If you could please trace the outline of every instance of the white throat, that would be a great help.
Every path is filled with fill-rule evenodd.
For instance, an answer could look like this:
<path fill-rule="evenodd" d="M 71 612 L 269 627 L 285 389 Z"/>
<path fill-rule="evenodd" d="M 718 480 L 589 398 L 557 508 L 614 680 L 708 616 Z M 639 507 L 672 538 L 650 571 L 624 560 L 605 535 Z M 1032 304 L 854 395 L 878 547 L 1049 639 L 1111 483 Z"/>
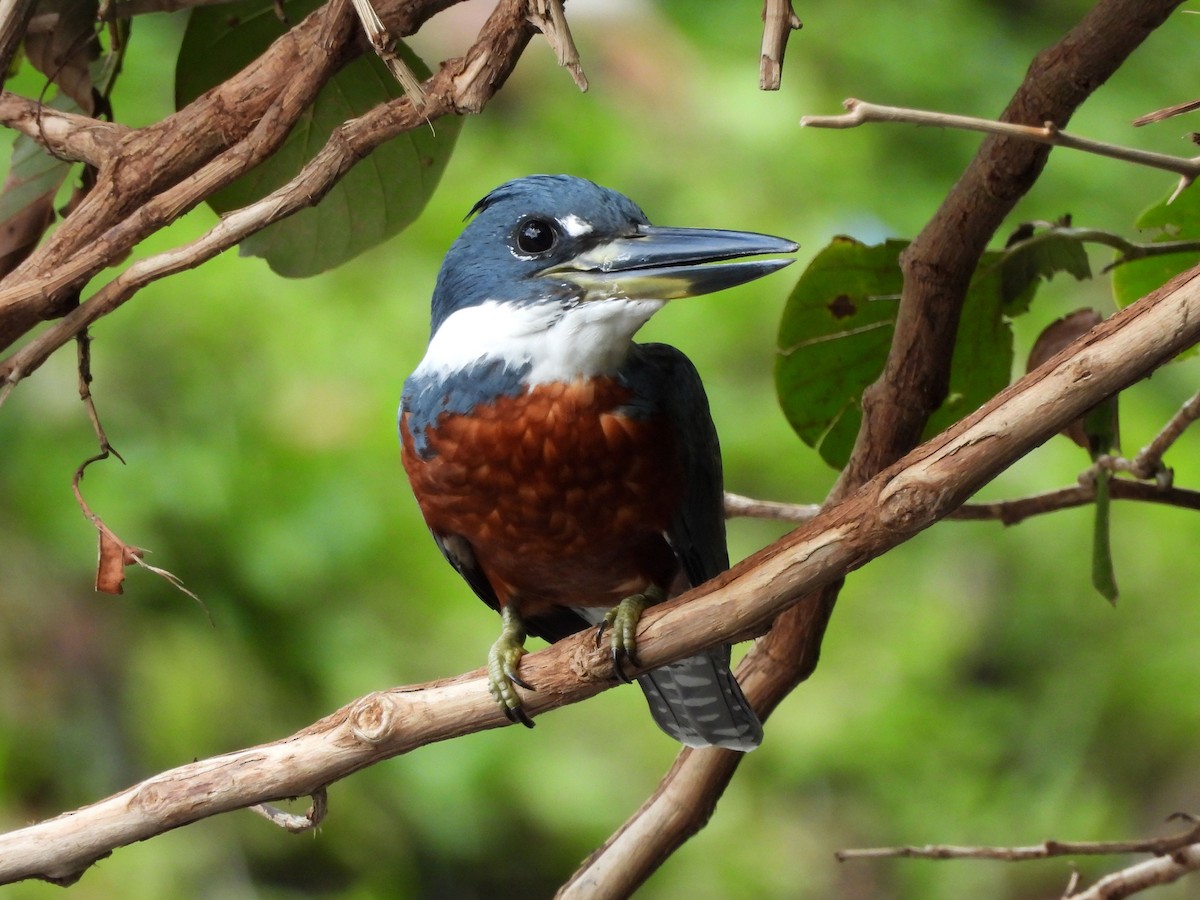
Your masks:
<path fill-rule="evenodd" d="M 523 305 L 490 301 L 455 311 L 444 320 L 432 338 L 415 375 L 444 375 L 459 371 L 483 360 L 501 360 L 515 368 L 529 364 L 528 380 L 531 384 L 562 382 L 615 372 L 629 353 L 633 335 L 666 301 L 612 299 L 587 302 L 565 309 L 547 304 Z"/>

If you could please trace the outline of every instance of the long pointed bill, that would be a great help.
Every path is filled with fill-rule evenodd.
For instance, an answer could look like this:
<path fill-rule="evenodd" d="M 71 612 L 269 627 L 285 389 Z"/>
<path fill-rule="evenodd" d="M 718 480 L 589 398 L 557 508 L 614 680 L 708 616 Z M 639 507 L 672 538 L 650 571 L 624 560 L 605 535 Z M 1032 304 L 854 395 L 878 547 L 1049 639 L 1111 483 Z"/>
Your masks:
<path fill-rule="evenodd" d="M 792 263 L 793 259 L 744 260 L 740 257 L 794 252 L 799 247 L 796 243 L 769 235 L 725 230 L 640 226 L 636 233 L 604 242 L 582 253 L 569 261 L 546 269 L 540 275 L 572 283 L 585 291 L 585 300 L 620 299 L 669 300 L 715 292 L 765 276 Z"/>

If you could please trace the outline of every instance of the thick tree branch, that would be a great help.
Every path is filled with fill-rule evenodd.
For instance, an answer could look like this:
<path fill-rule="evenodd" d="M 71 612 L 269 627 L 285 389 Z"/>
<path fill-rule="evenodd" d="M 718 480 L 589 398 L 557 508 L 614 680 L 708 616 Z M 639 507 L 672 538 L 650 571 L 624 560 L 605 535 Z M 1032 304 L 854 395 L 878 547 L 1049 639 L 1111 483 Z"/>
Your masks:
<path fill-rule="evenodd" d="M 1200 271 L 1199 267 L 1109 319 L 975 413 L 916 450 L 807 524 L 705 585 L 646 613 L 637 638 L 643 671 L 693 654 L 702 647 L 749 638 L 792 604 L 897 545 L 949 513 L 986 482 L 1104 398 L 1134 382 L 1200 340 Z M 119 847 L 211 815 L 283 798 L 317 794 L 325 786 L 376 762 L 423 745 L 507 723 L 488 693 L 483 669 L 453 679 L 370 694 L 287 739 L 179 767 L 83 809 L 0 836 L 0 883 L 35 877 L 69 882 L 97 859 Z M 633 890 L 629 880 L 656 861 L 661 839 L 645 830 L 652 823 L 692 818 L 693 795 L 716 797 L 703 787 L 732 773 L 729 750 L 686 751 L 649 805 L 656 814 L 635 819 L 619 834 L 641 858 L 635 867 L 629 856 L 600 854 L 596 862 L 631 861 L 629 871 L 590 871 L 598 876 L 587 883 L 575 878 L 564 890 L 563 896 L 619 897 Z M 614 684 L 610 658 L 587 633 L 523 658 L 522 674 L 538 691 L 522 695 L 530 716 L 584 699 Z M 746 688 L 763 694 L 753 671 Z M 687 829 L 663 827 L 670 834 L 687 836 Z"/>
<path fill-rule="evenodd" d="M 60 315 L 74 303 L 75 294 L 82 285 L 146 236 L 162 228 L 231 179 L 271 150 L 268 136 L 294 119 L 304 108 L 304 94 L 362 51 L 345 3 L 331 1 L 281 36 L 254 62 L 177 113 L 145 128 L 125 132 L 109 146 L 101 146 L 101 139 L 54 134 L 46 139 L 50 150 L 62 145 L 69 156 L 84 158 L 98 166 L 96 186 L 38 249 L 0 283 L 0 348 L 7 347 L 41 321 Z M 414 32 L 426 19 L 457 0 L 381 0 L 374 6 L 391 33 L 403 36 Z M 463 91 L 463 105 L 453 112 L 477 112 L 491 92 L 480 93 L 488 75 L 511 70 L 511 61 L 498 54 L 496 62 L 473 52 L 466 61 L 479 67 L 478 75 L 460 71 L 472 85 Z M 526 44 L 529 26 L 524 19 L 524 2 L 500 2 L 479 40 L 491 39 L 499 47 L 509 41 L 487 29 L 501 21 Z M 0 104 L 0 124 L 18 125 L 37 140 L 40 130 L 29 126 L 29 102 L 12 102 L 5 96 Z M 114 134 L 113 125 L 64 118 L 61 114 L 52 120 L 61 133 L 72 123 L 80 131 L 100 129 L 104 135 Z M 200 170 L 226 153 L 219 168 L 199 177 Z M 186 182 L 167 200 L 159 197 Z M 263 118 L 274 120 L 270 128 L 262 127 Z"/>
<path fill-rule="evenodd" d="M 201 264 L 272 222 L 319 201 L 352 165 L 384 141 L 439 116 L 481 108 L 510 73 L 533 32 L 524 19 L 522 0 L 501 1 L 465 57 L 447 62 L 425 85 L 425 102 L 418 107 L 407 96 L 378 107 L 338 128 L 315 157 L 295 178 L 260 201 L 228 214 L 202 237 L 185 246 L 139 260 L 0 364 L 0 384 L 13 385 L 37 369 L 51 354 L 81 330 L 119 307 L 149 282 Z M 282 112 L 278 117 L 266 116 L 247 139 L 153 199 L 106 234 L 104 244 L 92 246 L 40 282 L 42 291 L 77 281 L 105 264 L 115 246 L 130 247 L 160 223 L 172 220 L 258 161 L 266 147 L 281 141 L 293 119 Z M 309 81 L 295 79 L 302 91 Z"/>
<path fill-rule="evenodd" d="M 930 415 L 944 400 L 962 303 L 972 272 L 991 237 L 1020 198 L 1036 182 L 1050 148 L 1011 137 L 989 136 L 945 201 L 902 258 L 904 286 L 889 357 L 883 375 L 863 396 L 864 418 L 852 457 L 829 500 L 845 497 L 916 444 Z M 1178 0 L 1100 0 L 1062 40 L 1037 56 L 1001 119 L 1024 124 L 1065 126 L 1073 112 L 1182 1 Z M 737 671 L 745 692 L 760 715 L 765 716 L 816 668 L 824 632 L 838 595 L 838 584 L 830 583 L 801 600 L 775 621 L 770 632 L 749 653 Z M 644 880 L 681 842 L 704 825 L 703 812 L 712 808 L 742 757 L 727 750 L 728 757 L 706 780 L 689 770 L 697 753 L 680 760 L 659 786 L 659 794 L 672 791 L 670 782 L 679 778 L 689 786 L 681 802 L 699 812 L 693 817 L 669 815 L 648 803 L 633 817 L 654 816 L 641 830 L 656 847 L 637 847 L 638 858 L 607 867 L 616 880 L 595 896 L 625 896 Z M 592 878 L 588 871 L 604 852 L 631 853 L 631 842 L 619 840 L 635 825 L 632 819 L 575 874 L 563 893 Z"/>

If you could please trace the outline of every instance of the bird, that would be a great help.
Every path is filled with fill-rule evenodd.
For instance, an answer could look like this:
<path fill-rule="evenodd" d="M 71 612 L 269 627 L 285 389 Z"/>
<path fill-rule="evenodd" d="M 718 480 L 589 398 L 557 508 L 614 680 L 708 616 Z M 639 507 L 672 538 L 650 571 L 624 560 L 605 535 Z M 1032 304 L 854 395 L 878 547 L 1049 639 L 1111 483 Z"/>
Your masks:
<path fill-rule="evenodd" d="M 635 343 L 634 334 L 670 300 L 714 292 L 771 274 L 789 264 L 797 243 L 754 232 L 653 226 L 635 202 L 616 191 L 570 175 L 530 175 L 501 184 L 476 203 L 444 258 L 432 296 L 430 338 L 423 357 L 403 385 L 399 414 L 402 462 L 421 512 L 442 554 L 483 601 L 501 614 L 501 633 L 486 657 L 488 689 L 510 722 L 534 727 L 516 688 L 535 690 L 518 671 L 529 634 L 555 642 L 590 627 L 599 645 L 607 630 L 616 678 L 628 682 L 625 664 L 637 665 L 636 628 L 643 610 L 714 577 L 729 566 L 723 509 L 723 476 L 718 439 L 699 372 L 682 351 L 662 343 Z M 752 750 L 762 742 L 762 726 L 730 670 L 730 646 L 720 646 L 637 676 L 658 727 L 685 746 Z"/>

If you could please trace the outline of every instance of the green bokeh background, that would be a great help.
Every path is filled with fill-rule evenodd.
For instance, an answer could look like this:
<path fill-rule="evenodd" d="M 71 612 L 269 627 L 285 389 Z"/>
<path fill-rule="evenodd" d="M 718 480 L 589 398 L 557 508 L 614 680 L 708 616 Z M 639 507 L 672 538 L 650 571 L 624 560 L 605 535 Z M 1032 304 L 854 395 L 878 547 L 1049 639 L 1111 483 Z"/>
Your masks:
<path fill-rule="evenodd" d="M 214 620 L 158 578 L 133 571 L 120 598 L 92 593 L 95 535 L 71 500 L 70 475 L 96 444 L 76 394 L 73 353 L 66 349 L 13 393 L 0 414 L 0 824 L 9 829 L 94 801 L 169 766 L 285 736 L 367 691 L 449 675 L 479 666 L 499 624 L 443 561 L 428 537 L 400 470 L 393 418 L 402 380 L 421 357 L 438 261 L 474 200 L 501 181 L 530 172 L 574 172 L 629 193 L 657 223 L 755 229 L 800 240 L 802 263 L 839 232 L 867 241 L 912 236 L 926 222 L 976 148 L 979 136 L 895 125 L 832 132 L 798 128 L 800 114 L 836 112 L 844 96 L 988 116 L 998 113 L 1036 51 L 1055 40 L 1089 5 L 936 0 L 926 5 L 820 3 L 800 9 L 806 28 L 792 38 L 780 93 L 757 91 L 758 6 L 573 2 L 567 7 L 592 88 L 581 96 L 539 38 L 485 114 L 467 122 L 440 188 L 414 228 L 336 272 L 297 283 L 232 253 L 147 289 L 94 330 L 94 394 L 110 438 L 126 459 L 90 468 L 83 490 L 107 523 L 198 592 Z M 1199 809 L 1200 558 L 1194 513 L 1118 503 L 1112 518 L 1121 603 L 1113 610 L 1088 586 L 1091 511 L 1062 512 L 1007 529 L 995 523 L 943 523 L 849 578 L 817 671 L 769 720 L 765 744 L 744 762 L 709 827 L 680 850 L 638 894 L 646 898 L 1058 898 L 1070 874 L 1068 861 L 836 863 L 835 848 L 899 843 L 1030 844 L 1051 837 L 1088 841 L 1162 832 L 1169 812 Z M 677 750 L 651 723 L 639 691 L 622 688 L 539 719 L 536 731 L 509 727 L 422 749 L 333 785 L 330 815 L 317 833 L 291 837 L 248 812 L 223 815 L 115 852 L 70 889 L 71 898 L 545 897 L 651 792 Z M 697 362 L 710 392 L 732 491 L 802 503 L 820 500 L 834 476 L 789 430 L 772 394 L 772 357 L 779 315 L 798 268 L 751 286 L 670 306 L 642 334 L 677 344 Z M 1133 131 L 1133 116 L 1196 95 L 1193 61 L 1200 18 L 1176 14 L 1077 115 L 1070 128 L 1091 137 L 1187 155 L 1189 120 Z M 1138 213 L 1172 188 L 1172 176 L 1059 150 L 1012 222 L 1060 217 L 1129 234 Z M 182 16 L 141 17 L 114 101 L 120 120 L 139 126 L 167 114 Z M 1122 408 L 1125 449 L 1134 453 L 1197 386 L 1194 360 L 1167 368 L 1128 392 Z M 1002 475 L 983 495 L 996 500 L 1069 484 L 1087 461 L 1081 450 L 1057 438 Z M 1112 308 L 1105 282 L 1081 286 L 1059 277 L 1017 325 L 1019 357 L 1046 323 L 1081 304 Z M 442 14 L 413 45 L 431 63 L 465 49 L 488 3 Z M 139 255 L 175 246 L 211 228 L 215 215 L 200 208 L 138 250 Z M 776 523 L 733 522 L 733 557 L 745 556 L 786 530 Z M 1200 485 L 1197 435 L 1187 433 L 1169 457 L 1181 485 Z M 62 897 L 59 888 L 30 884 L 6 889 L 5 897 Z M 1195 896 L 1195 880 L 1156 893 L 1157 898 Z M 1088 876 L 1124 861 L 1077 861 Z M 24 72 L 13 86 L 36 95 L 37 81 Z"/>

